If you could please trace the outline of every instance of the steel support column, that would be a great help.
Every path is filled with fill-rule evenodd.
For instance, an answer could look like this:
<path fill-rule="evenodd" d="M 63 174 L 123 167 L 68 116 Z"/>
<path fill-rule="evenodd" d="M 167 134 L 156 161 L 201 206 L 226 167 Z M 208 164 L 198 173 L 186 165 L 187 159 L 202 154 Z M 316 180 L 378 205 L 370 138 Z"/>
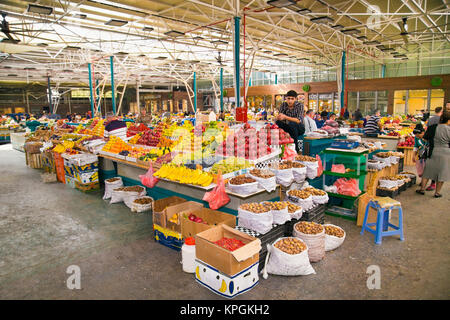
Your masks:
<path fill-rule="evenodd" d="M 220 68 L 220 110 L 222 113 L 224 109 L 223 94 L 223 68 Z"/>
<path fill-rule="evenodd" d="M 91 63 L 88 63 L 89 79 L 90 98 L 90 100 L 92 116 L 94 116 L 95 112 L 94 111 L 94 100 L 93 89 L 92 78 Z"/>
<path fill-rule="evenodd" d="M 116 112 L 116 108 L 115 93 L 114 77 L 113 56 L 110 56 L 110 61 L 111 77 L 111 81 L 112 99 L 112 107 L 113 113 L 115 116 Z"/>
<path fill-rule="evenodd" d="M 235 95 L 236 107 L 240 107 L 240 17 L 236 16 L 234 18 L 234 41 L 233 45 L 234 65 L 234 76 L 235 84 L 234 82 L 235 90 Z"/>

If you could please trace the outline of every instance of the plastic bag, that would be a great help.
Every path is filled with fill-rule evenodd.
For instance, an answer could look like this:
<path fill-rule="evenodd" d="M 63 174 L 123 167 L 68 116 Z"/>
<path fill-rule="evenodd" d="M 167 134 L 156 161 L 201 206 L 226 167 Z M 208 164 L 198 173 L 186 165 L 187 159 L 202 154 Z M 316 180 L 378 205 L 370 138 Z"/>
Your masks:
<path fill-rule="evenodd" d="M 238 194 L 245 195 L 253 193 L 257 191 L 258 189 L 258 181 L 251 183 L 247 183 L 240 185 L 234 185 L 230 183 L 228 183 L 228 186 L 231 191 Z"/>
<path fill-rule="evenodd" d="M 281 185 L 285 187 L 287 187 L 292 184 L 292 183 L 294 179 L 292 168 L 291 169 L 287 169 L 279 170 L 273 169 L 274 174 L 275 172 L 276 178 L 276 182 Z"/>
<path fill-rule="evenodd" d="M 416 167 L 417 173 L 419 177 L 422 177 L 425 166 L 425 160 L 423 159 L 419 159 L 421 160 L 416 161 L 415 165 Z"/>
<path fill-rule="evenodd" d="M 304 199 L 290 195 L 288 190 L 287 195 L 287 196 L 290 201 L 291 202 L 301 207 L 302 207 L 303 211 L 306 211 L 310 209 L 314 206 L 313 199 L 311 195 L 307 198 Z"/>
<path fill-rule="evenodd" d="M 326 195 L 312 195 L 312 200 L 314 204 L 323 204 L 328 203 L 329 199 L 328 194 L 324 194 Z"/>
<path fill-rule="evenodd" d="M 127 207 L 129 207 L 131 210 L 133 203 L 133 201 L 141 197 L 146 196 L 146 190 L 144 187 L 143 190 L 140 192 L 135 192 L 125 191 L 123 195 L 123 201 Z"/>
<path fill-rule="evenodd" d="M 146 196 L 142 197 L 140 197 L 136 199 L 132 202 L 131 207 L 131 211 L 139 213 L 147 211 L 152 210 L 154 199 L 150 197 Z M 142 198 L 147 198 L 151 200 L 152 201 L 148 204 L 143 204 L 135 203 L 136 200 Z"/>
<path fill-rule="evenodd" d="M 358 182 L 357 180 L 353 178 L 349 179 L 343 178 L 339 178 L 334 184 L 335 187 L 336 185 L 339 194 L 351 196 L 357 197 L 361 192 L 359 188 Z"/>
<path fill-rule="evenodd" d="M 216 210 L 221 207 L 228 203 L 230 199 L 225 190 L 225 184 L 223 178 L 221 174 L 219 174 L 217 178 L 217 184 L 212 191 L 208 192 L 206 192 L 202 200 L 206 201 L 209 203 L 209 207 L 214 210 Z"/>
<path fill-rule="evenodd" d="M 294 180 L 296 183 L 300 183 L 306 180 L 307 167 L 305 166 L 301 168 L 292 168 L 292 172 Z"/>
<path fill-rule="evenodd" d="M 299 161 L 307 167 L 307 170 L 306 175 L 309 179 L 313 179 L 317 177 L 318 175 L 318 171 L 319 165 L 318 161 Z"/>
<path fill-rule="evenodd" d="M 286 208 L 285 208 L 281 210 L 271 210 L 273 218 L 273 224 L 281 225 L 288 221 L 290 221 L 292 217 L 289 213 L 287 205 Z"/>
<path fill-rule="evenodd" d="M 292 213 L 290 213 L 291 217 L 291 219 L 300 219 L 302 216 L 303 212 L 303 208 L 301 206 L 300 209 Z M 297 205 L 299 205 L 291 201 L 287 201 L 293 204 Z"/>
<path fill-rule="evenodd" d="M 325 233 L 325 251 L 329 251 L 337 249 L 343 243 L 345 239 L 346 235 L 345 231 L 340 227 L 332 224 L 325 224 L 322 226 L 332 226 L 340 229 L 344 232 L 344 236 L 341 238 L 331 235 L 329 235 Z"/>
<path fill-rule="evenodd" d="M 383 188 L 392 189 L 398 187 L 398 183 L 397 181 L 387 180 L 383 180 L 382 177 L 379 181 L 379 186 Z"/>
<path fill-rule="evenodd" d="M 314 274 L 316 273 L 310 263 L 309 259 L 308 250 L 309 250 L 307 245 L 307 249 L 298 254 L 292 255 L 284 252 L 273 246 L 274 245 L 267 244 L 267 251 L 268 251 L 263 272 L 263 278 L 266 279 L 268 278 L 268 273 L 276 275 L 293 276 Z M 280 240 L 284 239 L 284 237 L 276 240 L 274 244 Z"/>
<path fill-rule="evenodd" d="M 319 155 L 317 154 L 316 153 L 316 157 L 318 165 L 317 176 L 321 176 L 323 172 L 323 167 L 321 159 Z"/>
<path fill-rule="evenodd" d="M 331 172 L 340 173 L 346 173 L 346 170 L 344 165 L 342 164 L 333 164 L 331 170 Z"/>
<path fill-rule="evenodd" d="M 154 177 L 153 174 L 155 171 L 152 166 L 152 164 L 150 161 L 150 166 L 147 172 L 143 175 L 139 175 L 139 178 L 142 184 L 147 187 L 152 188 L 156 185 L 159 180 L 159 178 Z"/>
<path fill-rule="evenodd" d="M 291 149 L 286 147 L 284 151 L 284 153 L 282 159 L 285 160 L 294 160 L 295 156 L 299 155 L 295 151 Z"/>
<path fill-rule="evenodd" d="M 119 188 L 123 186 L 123 182 L 121 177 L 114 177 L 116 178 L 106 179 L 105 182 L 105 192 L 103 198 L 104 200 L 109 199 L 111 198 L 113 190 L 117 188 Z M 111 182 L 107 181 L 110 180 L 111 180 L 114 179 L 119 179 Z"/>
<path fill-rule="evenodd" d="M 306 234 L 298 231 L 295 227 L 298 223 L 294 225 L 292 236 L 299 238 L 304 242 L 305 242 L 308 248 L 308 254 L 310 262 L 317 262 L 323 259 L 325 255 L 325 229 L 323 228 L 322 232 L 317 234 Z"/>
<path fill-rule="evenodd" d="M 238 226 L 240 226 L 257 232 L 261 234 L 264 234 L 270 231 L 273 227 L 273 216 L 271 210 L 263 213 L 255 213 L 245 210 L 244 210 L 239 207 L 238 210 Z"/>
<path fill-rule="evenodd" d="M 259 186 L 269 192 L 271 192 L 275 190 L 277 185 L 276 181 L 276 177 L 274 175 L 273 177 L 264 179 L 264 178 L 254 176 L 250 174 L 248 174 L 249 176 L 250 177 L 254 179 L 258 182 Z"/>

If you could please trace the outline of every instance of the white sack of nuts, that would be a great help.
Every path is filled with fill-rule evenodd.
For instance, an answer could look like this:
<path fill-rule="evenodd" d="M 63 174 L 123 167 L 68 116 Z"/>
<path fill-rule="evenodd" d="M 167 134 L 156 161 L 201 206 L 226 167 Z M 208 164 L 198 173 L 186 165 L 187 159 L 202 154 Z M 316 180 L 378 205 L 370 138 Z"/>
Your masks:
<path fill-rule="evenodd" d="M 264 205 L 257 203 L 247 203 L 239 206 L 238 211 L 238 226 L 244 227 L 257 232 L 261 234 L 265 234 L 271 230 L 273 226 L 273 216 L 271 210 L 267 209 Z"/>
<path fill-rule="evenodd" d="M 292 173 L 292 168 L 288 168 L 290 169 L 285 169 L 279 170 L 273 169 L 274 174 L 275 172 L 276 178 L 276 182 L 281 185 L 285 187 L 287 187 L 291 185 L 294 180 L 293 171 Z"/>
<path fill-rule="evenodd" d="M 314 274 L 316 273 L 310 263 L 308 253 L 308 246 L 301 240 L 294 237 L 284 237 L 276 240 L 273 245 L 267 244 L 267 251 L 268 251 L 263 272 L 263 278 L 267 279 L 269 274 L 289 276 L 294 276 Z"/>
<path fill-rule="evenodd" d="M 309 250 L 308 253 L 310 262 L 317 262 L 323 259 L 325 255 L 325 229 L 322 225 L 312 222 L 301 221 L 294 225 L 292 235 L 299 238 L 307 244 Z"/>
<path fill-rule="evenodd" d="M 295 166 L 292 170 L 294 180 L 297 184 L 298 183 L 304 182 L 307 176 L 307 167 L 305 166 L 301 168 L 295 168 Z"/>
<path fill-rule="evenodd" d="M 277 186 L 276 180 L 276 176 L 274 175 L 265 177 L 253 175 L 252 172 L 261 171 L 265 172 L 262 170 L 254 169 L 256 170 L 251 170 L 248 175 L 250 177 L 254 179 L 258 182 L 259 186 L 269 192 L 271 192 L 275 190 Z"/>
<path fill-rule="evenodd" d="M 106 200 L 111 198 L 113 190 L 117 188 L 119 188 L 123 186 L 123 182 L 121 177 L 113 177 L 115 178 L 106 179 L 105 182 L 105 192 L 103 198 L 103 200 Z"/>
<path fill-rule="evenodd" d="M 292 217 L 289 213 L 288 208 L 288 203 L 286 202 L 274 202 L 267 201 L 262 203 L 267 206 L 271 210 L 273 218 L 273 223 L 279 225 L 283 224 L 288 221 L 290 221 Z"/>
<path fill-rule="evenodd" d="M 345 239 L 346 235 L 345 231 L 341 228 L 335 225 L 331 224 L 324 224 L 325 232 L 325 251 L 329 251 L 334 250 L 341 246 Z"/>

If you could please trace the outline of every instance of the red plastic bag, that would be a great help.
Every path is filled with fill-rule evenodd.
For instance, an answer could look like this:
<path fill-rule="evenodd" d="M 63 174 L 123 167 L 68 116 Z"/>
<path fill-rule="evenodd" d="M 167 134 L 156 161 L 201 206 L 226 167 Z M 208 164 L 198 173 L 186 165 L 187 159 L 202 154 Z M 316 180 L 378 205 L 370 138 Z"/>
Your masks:
<path fill-rule="evenodd" d="M 151 163 L 150 162 L 150 166 L 148 170 L 145 175 L 139 175 L 140 180 L 143 185 L 147 187 L 152 188 L 156 185 L 159 180 L 160 179 L 153 176 L 154 170 Z"/>
<path fill-rule="evenodd" d="M 294 159 L 297 154 L 297 152 L 295 152 L 295 151 L 291 149 L 286 147 L 284 151 L 284 153 L 282 159 L 285 160 L 292 160 L 290 161 L 294 160 Z"/>
<path fill-rule="evenodd" d="M 346 170 L 344 165 L 342 164 L 333 164 L 332 167 L 331 171 L 337 173 L 346 173 L 346 171 L 344 170 Z"/>
<path fill-rule="evenodd" d="M 416 169 L 419 177 L 422 177 L 425 165 L 425 161 L 424 159 L 420 159 L 415 162 Z"/>
<path fill-rule="evenodd" d="M 321 159 L 319 155 L 317 154 L 316 153 L 316 158 L 318 162 L 318 166 L 317 177 L 321 176 L 323 172 L 323 167 Z"/>
<path fill-rule="evenodd" d="M 361 192 L 359 188 L 358 182 L 357 180 L 352 178 L 353 179 L 340 178 L 342 179 L 335 180 L 337 181 L 333 184 L 338 188 L 338 193 L 343 195 L 354 196 L 354 197 L 358 196 Z"/>
<path fill-rule="evenodd" d="M 217 180 L 217 185 L 212 191 L 208 192 L 206 192 L 202 200 L 206 201 L 209 203 L 209 207 L 214 210 L 216 210 L 221 207 L 228 203 L 231 200 L 225 191 L 225 184 L 221 174 L 219 174 Z"/>

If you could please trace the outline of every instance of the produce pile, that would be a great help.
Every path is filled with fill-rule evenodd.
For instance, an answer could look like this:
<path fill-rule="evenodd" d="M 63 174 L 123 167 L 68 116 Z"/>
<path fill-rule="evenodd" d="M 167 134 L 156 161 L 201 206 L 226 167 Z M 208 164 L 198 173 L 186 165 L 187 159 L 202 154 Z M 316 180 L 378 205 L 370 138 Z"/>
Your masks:
<path fill-rule="evenodd" d="M 310 191 L 304 190 L 293 189 L 288 191 L 288 195 L 303 199 L 306 199 L 310 197 L 311 195 Z"/>
<path fill-rule="evenodd" d="M 291 214 L 302 209 L 301 207 L 290 202 L 286 202 L 288 203 L 288 212 Z"/>
<path fill-rule="evenodd" d="M 292 255 L 301 253 L 302 252 L 307 249 L 306 244 L 299 239 L 295 237 L 287 237 L 289 238 L 285 238 L 281 239 L 274 244 L 274 247 L 284 252 Z"/>
<path fill-rule="evenodd" d="M 246 244 L 240 240 L 232 238 L 230 238 L 224 237 L 219 240 L 214 242 L 217 245 L 228 250 L 229 251 L 233 251 L 242 247 Z"/>
<path fill-rule="evenodd" d="M 241 175 L 236 177 L 235 177 L 229 180 L 229 183 L 233 185 L 240 185 L 244 184 L 253 183 L 257 181 L 250 177 L 246 177 L 245 175 Z"/>
<path fill-rule="evenodd" d="M 285 209 L 288 205 L 288 202 L 282 201 L 277 202 L 273 202 L 267 201 L 268 202 L 263 202 L 263 205 L 267 207 L 270 210 L 281 210 Z"/>
<path fill-rule="evenodd" d="M 268 170 L 255 169 L 251 169 L 249 173 L 254 176 L 257 177 L 265 179 L 271 178 L 275 176 L 275 175 L 272 171 Z"/>
<path fill-rule="evenodd" d="M 213 182 L 214 178 L 211 174 L 198 169 L 190 169 L 183 166 L 179 166 L 168 164 L 164 164 L 158 171 L 153 174 L 156 178 L 161 178 L 185 184 L 197 185 L 204 186 L 204 187 L 209 186 Z"/>
<path fill-rule="evenodd" d="M 322 232 L 323 232 L 324 228 L 323 226 L 314 222 L 301 221 L 295 225 L 296 230 L 302 233 L 307 234 L 318 234 Z"/>
<path fill-rule="evenodd" d="M 214 174 L 218 174 L 220 170 L 222 175 L 233 172 L 252 167 L 252 164 L 246 160 L 242 159 L 244 158 L 239 158 L 232 157 L 225 159 L 218 162 L 214 164 L 211 168 L 210 173 Z"/>
<path fill-rule="evenodd" d="M 345 237 L 344 236 L 344 232 L 341 228 L 332 226 L 325 226 L 325 233 L 328 235 L 335 236 L 339 238 Z"/>
<path fill-rule="evenodd" d="M 317 160 L 316 158 L 305 155 L 297 155 L 296 157 L 295 155 L 295 160 L 298 161 L 312 162 L 316 162 Z"/>
<path fill-rule="evenodd" d="M 256 203 L 244 203 L 246 204 L 241 204 L 239 207 L 240 209 L 248 211 L 254 213 L 265 213 L 271 210 L 266 206 L 264 204 Z"/>

